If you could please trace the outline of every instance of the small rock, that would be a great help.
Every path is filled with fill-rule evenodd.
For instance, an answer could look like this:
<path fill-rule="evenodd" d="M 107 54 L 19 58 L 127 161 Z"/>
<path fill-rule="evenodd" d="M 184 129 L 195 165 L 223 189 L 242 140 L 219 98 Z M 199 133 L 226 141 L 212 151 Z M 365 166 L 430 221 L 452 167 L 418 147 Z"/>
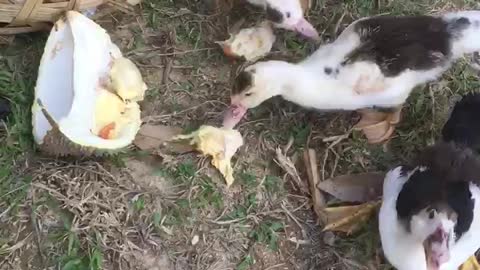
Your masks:
<path fill-rule="evenodd" d="M 199 241 L 199 236 L 198 235 L 194 235 L 194 236 L 191 241 L 192 246 L 195 246 Z"/>

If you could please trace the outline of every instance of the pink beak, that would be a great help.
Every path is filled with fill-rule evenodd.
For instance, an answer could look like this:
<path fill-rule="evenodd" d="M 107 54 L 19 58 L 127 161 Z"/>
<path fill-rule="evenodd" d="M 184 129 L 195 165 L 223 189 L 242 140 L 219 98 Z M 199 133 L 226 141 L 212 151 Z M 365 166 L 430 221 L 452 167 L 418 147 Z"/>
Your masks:
<path fill-rule="evenodd" d="M 227 109 L 225 113 L 223 122 L 223 126 L 226 128 L 233 129 L 241 120 L 246 113 L 247 112 L 247 108 L 241 105 L 233 104 Z"/>
<path fill-rule="evenodd" d="M 319 40 L 320 38 L 318 33 L 314 26 L 304 18 L 302 18 L 295 26 L 294 24 L 293 30 L 294 30 L 300 33 L 306 37 L 310 38 L 314 40 Z"/>
<path fill-rule="evenodd" d="M 449 245 L 448 241 L 449 237 L 448 238 L 448 233 L 443 230 L 443 228 L 438 228 L 433 234 L 428 237 L 425 244 L 425 248 L 428 270 L 439 270 L 441 265 L 446 262 L 450 259 Z"/>

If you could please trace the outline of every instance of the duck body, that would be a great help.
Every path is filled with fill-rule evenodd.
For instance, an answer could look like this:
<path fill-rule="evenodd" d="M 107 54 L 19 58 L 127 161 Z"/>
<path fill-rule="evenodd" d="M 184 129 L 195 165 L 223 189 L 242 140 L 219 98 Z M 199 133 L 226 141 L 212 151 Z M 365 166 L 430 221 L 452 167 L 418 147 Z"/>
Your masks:
<path fill-rule="evenodd" d="M 264 101 L 274 96 L 280 96 L 299 105 L 320 110 L 357 110 L 367 108 L 376 108 L 391 109 L 401 106 L 406 100 L 414 87 L 436 79 L 452 65 L 460 56 L 480 50 L 480 11 L 465 11 L 435 16 L 380 16 L 363 18 L 352 23 L 343 31 L 335 41 L 322 46 L 309 57 L 296 64 L 280 61 L 271 61 L 259 62 L 246 68 L 233 87 L 231 99 L 232 109 L 244 108 L 243 112 L 259 105 Z M 231 125 L 238 119 L 227 119 L 227 123 Z M 227 114 L 227 118 L 233 114 Z"/>
<path fill-rule="evenodd" d="M 281 94 L 285 99 L 295 102 L 311 103 L 306 106 L 321 109 L 332 109 L 353 110 L 370 107 L 394 107 L 403 104 L 414 87 L 436 79 L 440 76 L 459 58 L 465 54 L 480 50 L 480 25 L 480 11 L 458 13 L 457 17 L 450 14 L 441 17 L 425 16 L 392 17 L 383 16 L 361 19 L 351 24 L 335 41 L 320 48 L 308 58 L 295 65 L 301 68 L 296 69 L 292 66 L 284 68 L 292 71 L 290 78 L 295 78 L 300 87 L 295 87 L 295 91 L 286 91 Z M 468 35 L 477 34 L 475 42 L 468 44 L 473 38 Z"/>
<path fill-rule="evenodd" d="M 480 139 L 471 140 L 480 136 L 480 120 L 474 118 L 480 109 L 480 94 L 466 95 L 455 107 L 442 132 L 443 136 L 442 140 L 422 151 L 410 165 L 400 166 L 387 173 L 384 183 L 382 204 L 379 214 L 379 227 L 383 251 L 389 262 L 398 270 L 455 270 L 480 248 L 480 161 L 478 153 L 473 149 L 478 149 Z M 466 130 L 465 125 L 473 128 Z"/>

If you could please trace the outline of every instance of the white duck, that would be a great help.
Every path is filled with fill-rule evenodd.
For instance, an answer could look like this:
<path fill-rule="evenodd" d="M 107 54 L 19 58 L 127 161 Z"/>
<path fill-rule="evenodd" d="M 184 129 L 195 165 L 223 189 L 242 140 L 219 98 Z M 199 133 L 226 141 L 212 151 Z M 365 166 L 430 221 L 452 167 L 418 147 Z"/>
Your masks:
<path fill-rule="evenodd" d="M 305 0 L 248 0 L 246 1 L 252 4 L 264 8 L 266 11 L 267 19 L 273 22 L 276 27 L 298 32 L 299 33 L 309 38 L 317 40 L 319 39 L 319 34 L 310 22 L 307 21 L 304 16 L 309 7 L 309 1 Z"/>
<path fill-rule="evenodd" d="M 354 22 L 342 32 L 340 36 L 333 42 L 322 46 L 312 55 L 297 64 L 280 61 L 272 61 L 258 62 L 246 68 L 237 78 L 232 89 L 231 104 L 224 118 L 224 126 L 233 127 L 240 121 L 248 109 L 256 107 L 271 97 L 278 96 L 302 106 L 322 110 L 348 110 L 373 109 L 386 115 L 380 116 L 362 111 L 364 119 L 361 124 L 367 123 L 372 124 L 379 123 L 388 118 L 394 124 L 399 121 L 398 115 L 403 104 L 415 86 L 434 80 L 450 67 L 453 62 L 467 53 L 472 53 L 480 49 L 480 11 L 451 12 L 440 16 L 405 16 L 401 17 L 379 16 L 361 19 Z"/>
<path fill-rule="evenodd" d="M 383 251 L 389 262 L 398 270 L 455 270 L 480 248 L 480 161 L 478 151 L 480 144 L 480 94 L 466 95 L 455 107 L 442 132 L 443 140 L 421 152 L 418 159 L 408 166 L 400 166 L 387 173 L 384 184 L 382 205 L 379 214 L 379 227 Z"/>

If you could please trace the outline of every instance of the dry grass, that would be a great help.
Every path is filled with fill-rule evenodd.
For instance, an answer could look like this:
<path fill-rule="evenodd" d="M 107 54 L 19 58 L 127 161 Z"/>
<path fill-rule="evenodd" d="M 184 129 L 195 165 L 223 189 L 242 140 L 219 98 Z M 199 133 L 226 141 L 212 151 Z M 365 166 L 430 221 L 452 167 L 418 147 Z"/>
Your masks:
<path fill-rule="evenodd" d="M 297 184 L 274 163 L 275 149 L 291 144 L 287 153 L 301 171 L 304 167 L 299 157 L 306 146 L 316 149 L 322 179 L 346 173 L 385 169 L 407 160 L 417 149 L 433 141 L 448 112 L 452 96 L 479 89 L 478 76 L 464 64 L 459 64 L 440 81 L 420 88 L 412 96 L 404 111 L 404 119 L 391 143 L 384 147 L 367 145 L 364 138 L 358 134 L 325 143 L 323 139 L 345 134 L 355 120 L 352 113 L 324 113 L 305 110 L 279 99 L 272 100 L 252 111 L 239 128 L 246 141 L 235 161 L 236 182 L 230 190 L 226 190 L 223 181 L 206 159 L 193 155 L 151 157 L 134 150 L 106 160 L 88 161 L 65 161 L 46 159 L 36 152 L 26 158 L 21 152 L 32 147 L 27 143 L 15 148 L 1 147 L 1 153 L 10 153 L 1 159 L 7 169 L 0 174 L 2 184 L 0 207 L 0 269 L 141 269 L 353 269 L 389 269 L 382 257 L 374 219 L 359 233 L 350 238 L 321 232 L 311 208 L 309 195 L 301 192 Z M 244 13 L 252 22 L 261 18 L 261 12 L 240 5 L 228 13 L 207 14 L 207 1 L 171 0 L 147 0 L 135 13 L 125 14 L 103 9 L 94 18 L 109 31 L 124 53 L 138 64 L 150 88 L 146 101 L 142 104 L 144 121 L 183 127 L 187 132 L 203 124 L 219 125 L 228 100 L 231 75 L 239 65 L 227 61 L 213 42 L 226 38 L 227 29 Z M 351 21 L 365 15 L 388 12 L 397 14 L 434 12 L 476 5 L 474 1 L 383 1 L 352 0 L 348 1 L 316 1 L 310 16 L 319 29 L 324 40 L 330 40 Z M 313 51 L 317 45 L 280 31 L 271 57 L 298 60 Z M 7 125 L 9 131 L 1 134 L 2 142 L 13 140 L 30 141 L 28 116 L 19 112 L 28 110 L 30 99 L 18 96 L 10 98 L 20 107 Z M 13 69 L 22 75 L 31 63 L 20 62 Z M 26 86 L 23 92 L 30 91 L 34 77 L 25 76 Z M 9 44 L 21 52 L 25 44 Z M 2 69 L 12 71 L 12 66 L 2 62 Z M 45 37 L 36 37 L 40 44 Z"/>

